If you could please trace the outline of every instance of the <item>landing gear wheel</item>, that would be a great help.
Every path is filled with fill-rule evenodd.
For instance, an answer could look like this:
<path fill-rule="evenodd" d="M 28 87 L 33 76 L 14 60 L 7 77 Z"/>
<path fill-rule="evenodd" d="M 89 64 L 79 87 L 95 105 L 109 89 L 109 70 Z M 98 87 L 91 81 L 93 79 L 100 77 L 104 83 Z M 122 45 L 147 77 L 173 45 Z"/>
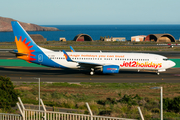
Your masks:
<path fill-rule="evenodd" d="M 91 70 L 90 75 L 94 75 L 94 72 L 92 71 Z"/>
<path fill-rule="evenodd" d="M 161 73 L 157 72 L 157 76 L 158 75 Z"/>
<path fill-rule="evenodd" d="M 90 75 L 94 75 L 94 68 L 91 68 L 91 70 Z"/>

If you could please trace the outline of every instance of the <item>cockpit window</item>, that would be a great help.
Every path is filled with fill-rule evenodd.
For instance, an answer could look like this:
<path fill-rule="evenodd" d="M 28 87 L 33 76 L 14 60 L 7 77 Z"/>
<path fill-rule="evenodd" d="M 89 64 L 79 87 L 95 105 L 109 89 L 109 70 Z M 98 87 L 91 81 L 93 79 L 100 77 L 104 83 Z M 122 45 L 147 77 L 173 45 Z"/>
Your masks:
<path fill-rule="evenodd" d="M 164 61 L 170 60 L 167 58 L 163 58 Z"/>

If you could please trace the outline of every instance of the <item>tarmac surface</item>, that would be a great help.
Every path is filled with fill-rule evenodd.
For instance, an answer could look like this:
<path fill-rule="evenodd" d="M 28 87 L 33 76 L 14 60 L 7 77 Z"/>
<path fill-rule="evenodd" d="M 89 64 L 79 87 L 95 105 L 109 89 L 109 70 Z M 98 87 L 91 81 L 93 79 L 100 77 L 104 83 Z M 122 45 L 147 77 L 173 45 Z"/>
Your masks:
<path fill-rule="evenodd" d="M 159 74 L 161 75 L 157 75 L 156 72 L 152 71 L 142 71 L 138 72 L 134 70 L 131 70 L 121 71 L 121 69 L 119 74 L 105 74 L 105 75 L 100 72 L 98 72 L 94 75 L 93 76 L 89 75 L 89 71 L 83 70 L 62 69 L 53 68 L 33 67 L 23 67 L 13 66 L 13 67 L 4 65 L 6 66 L 0 66 L 0 75 L 10 77 L 12 81 L 16 83 L 21 82 L 37 82 L 38 80 L 33 78 L 41 78 L 41 82 L 69 82 L 73 83 L 84 82 L 110 82 L 114 83 L 131 82 L 139 82 L 143 83 L 156 82 L 170 82 L 179 83 L 180 81 L 180 68 L 176 68 L 166 69 L 168 70 Z M 156 52 L 156 54 L 160 54 L 166 56 L 170 58 L 180 58 L 180 52 Z M 16 59 L 15 55 L 11 54 L 7 52 L 0 52 L 0 59 Z M 150 52 L 153 53 L 155 52 Z"/>

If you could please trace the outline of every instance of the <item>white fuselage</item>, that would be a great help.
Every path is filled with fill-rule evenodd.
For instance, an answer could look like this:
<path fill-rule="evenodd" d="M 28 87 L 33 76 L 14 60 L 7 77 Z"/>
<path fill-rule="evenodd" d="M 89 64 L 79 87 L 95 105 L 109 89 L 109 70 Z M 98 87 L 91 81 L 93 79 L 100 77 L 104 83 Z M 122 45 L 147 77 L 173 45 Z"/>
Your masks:
<path fill-rule="evenodd" d="M 79 68 L 79 66 L 78 62 L 83 62 L 93 64 L 91 63 L 98 64 L 100 65 L 98 66 L 111 65 L 118 65 L 119 67 L 119 69 L 135 69 L 139 70 L 143 69 L 148 70 L 165 71 L 165 70 L 174 66 L 175 64 L 175 63 L 167 59 L 168 58 L 160 55 L 143 53 L 135 53 L 117 52 L 67 52 L 69 56 L 73 61 L 78 61 L 76 62 L 69 62 L 66 60 L 63 52 L 51 52 L 47 51 L 49 52 L 44 52 L 48 57 L 50 59 L 58 64 L 59 64 L 67 68 Z"/>

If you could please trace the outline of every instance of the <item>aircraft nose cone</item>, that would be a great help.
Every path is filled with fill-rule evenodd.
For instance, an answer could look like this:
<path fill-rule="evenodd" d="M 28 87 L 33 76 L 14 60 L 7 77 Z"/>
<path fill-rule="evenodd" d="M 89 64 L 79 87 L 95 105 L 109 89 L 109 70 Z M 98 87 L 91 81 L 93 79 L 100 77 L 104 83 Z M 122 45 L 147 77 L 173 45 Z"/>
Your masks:
<path fill-rule="evenodd" d="M 172 67 L 176 65 L 176 63 L 172 61 L 171 60 L 171 65 Z"/>

